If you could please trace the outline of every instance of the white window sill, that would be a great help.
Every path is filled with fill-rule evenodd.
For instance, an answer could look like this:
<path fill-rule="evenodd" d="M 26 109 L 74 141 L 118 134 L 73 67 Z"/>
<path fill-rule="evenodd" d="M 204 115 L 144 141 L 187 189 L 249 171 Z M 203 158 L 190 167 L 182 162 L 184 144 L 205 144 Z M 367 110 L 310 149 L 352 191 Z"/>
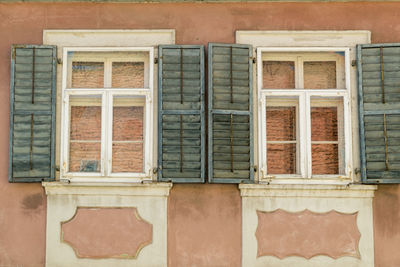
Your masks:
<path fill-rule="evenodd" d="M 378 187 L 375 185 L 344 184 L 294 184 L 240 184 L 239 186 L 240 192 L 242 197 L 304 197 L 327 198 L 337 197 L 339 198 L 343 197 L 360 198 L 373 198 L 374 192 Z"/>
<path fill-rule="evenodd" d="M 333 176 L 335 177 L 313 178 L 304 178 L 296 177 L 297 178 L 290 177 L 292 178 L 283 177 L 275 178 L 277 177 L 270 178 L 268 177 L 263 179 L 259 181 L 259 184 L 268 184 L 285 185 L 289 184 L 290 185 L 348 185 L 352 183 L 352 179 L 348 177 L 344 177 Z"/>
<path fill-rule="evenodd" d="M 155 182 L 141 183 L 105 182 L 78 182 L 68 183 L 62 182 L 56 181 L 58 182 L 42 182 L 42 185 L 45 189 L 47 195 L 109 195 L 132 196 L 156 196 L 165 197 L 169 195 L 169 192 L 172 187 L 172 183 L 161 183 Z"/>

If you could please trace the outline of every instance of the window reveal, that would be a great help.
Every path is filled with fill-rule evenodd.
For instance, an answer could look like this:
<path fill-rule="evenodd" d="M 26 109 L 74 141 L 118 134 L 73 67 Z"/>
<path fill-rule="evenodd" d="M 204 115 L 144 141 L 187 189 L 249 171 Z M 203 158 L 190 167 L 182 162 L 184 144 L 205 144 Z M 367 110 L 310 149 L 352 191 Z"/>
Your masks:
<path fill-rule="evenodd" d="M 349 161 L 348 149 L 349 143 L 349 133 L 346 138 L 345 123 L 349 115 L 345 111 L 348 95 L 348 89 L 345 70 L 345 51 L 310 52 L 303 48 L 298 52 L 289 51 L 284 52 L 259 48 L 261 52 L 259 70 L 262 75 L 259 79 L 259 93 L 261 97 L 262 109 L 260 126 L 262 135 L 263 150 L 261 158 L 264 174 L 268 176 L 301 178 L 336 175 L 346 175 L 346 161 Z"/>
<path fill-rule="evenodd" d="M 151 89 L 149 59 L 153 51 L 139 51 L 135 48 L 130 51 L 113 51 L 113 49 L 104 49 L 104 51 L 86 51 L 90 48 L 81 50 L 75 51 L 68 51 L 66 55 L 67 61 L 65 86 L 63 90 L 66 105 L 64 111 L 68 136 L 62 139 L 64 164 L 67 168 L 63 171 L 63 175 L 72 176 L 99 177 L 120 177 L 145 176 L 150 173 L 149 148 L 149 142 L 152 142 L 150 135 L 146 138 L 146 132 L 149 132 L 150 104 Z"/>

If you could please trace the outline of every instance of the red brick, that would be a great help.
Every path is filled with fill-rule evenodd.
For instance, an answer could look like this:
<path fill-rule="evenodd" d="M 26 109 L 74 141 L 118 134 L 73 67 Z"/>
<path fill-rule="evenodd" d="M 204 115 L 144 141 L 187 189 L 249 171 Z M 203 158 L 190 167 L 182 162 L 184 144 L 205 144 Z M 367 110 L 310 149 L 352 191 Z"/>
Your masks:
<path fill-rule="evenodd" d="M 72 88 L 104 88 L 104 63 L 100 62 L 72 62 Z"/>

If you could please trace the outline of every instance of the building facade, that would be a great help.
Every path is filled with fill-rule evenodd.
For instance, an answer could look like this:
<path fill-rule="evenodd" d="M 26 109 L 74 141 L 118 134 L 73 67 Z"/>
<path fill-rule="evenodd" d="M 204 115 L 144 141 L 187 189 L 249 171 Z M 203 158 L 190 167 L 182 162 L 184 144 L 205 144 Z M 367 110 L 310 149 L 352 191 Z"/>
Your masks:
<path fill-rule="evenodd" d="M 0 1 L 1 64 L 0 71 L 4 131 L 0 135 L 3 145 L 0 216 L 0 266 L 361 266 L 395 267 L 400 265 L 397 249 L 400 245 L 400 205 L 398 140 L 399 136 L 400 54 L 397 19 L 400 3 L 396 1 L 309 1 L 253 1 L 167 1 L 163 2 L 117 1 Z"/>

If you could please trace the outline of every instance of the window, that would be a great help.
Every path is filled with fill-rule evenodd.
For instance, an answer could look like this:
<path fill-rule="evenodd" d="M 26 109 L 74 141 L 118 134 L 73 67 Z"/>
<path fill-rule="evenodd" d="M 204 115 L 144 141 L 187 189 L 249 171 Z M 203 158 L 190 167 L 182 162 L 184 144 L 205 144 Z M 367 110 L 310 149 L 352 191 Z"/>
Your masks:
<path fill-rule="evenodd" d="M 303 178 L 326 179 L 349 178 L 351 170 L 350 136 L 351 132 L 349 104 L 350 79 L 349 68 L 349 48 L 257 48 L 258 95 L 262 105 L 259 111 L 259 131 L 261 179 L 282 178 Z"/>
<path fill-rule="evenodd" d="M 151 149 L 153 141 L 152 122 L 153 62 L 153 48 L 64 48 L 62 92 L 63 96 L 61 140 L 62 144 L 61 159 L 62 164 L 61 177 L 89 178 L 102 177 L 124 180 L 133 178 L 140 179 L 146 178 L 151 179 Z"/>

